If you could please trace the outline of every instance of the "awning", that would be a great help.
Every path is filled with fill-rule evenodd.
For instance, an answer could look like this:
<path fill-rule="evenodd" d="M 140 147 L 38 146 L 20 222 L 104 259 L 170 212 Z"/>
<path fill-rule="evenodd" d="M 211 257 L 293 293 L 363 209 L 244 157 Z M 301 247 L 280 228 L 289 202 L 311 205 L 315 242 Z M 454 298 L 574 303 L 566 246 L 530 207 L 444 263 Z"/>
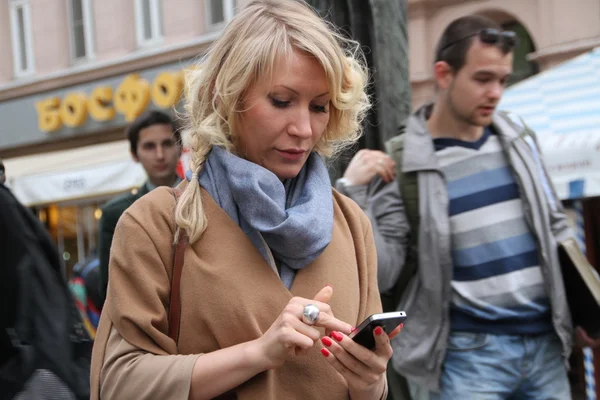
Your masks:
<path fill-rule="evenodd" d="M 529 126 L 537 133 L 543 155 L 552 180 L 560 197 L 566 199 L 600 196 L 600 47 L 590 52 L 575 58 L 507 89 L 498 108 L 511 111 L 522 117 Z"/>
<path fill-rule="evenodd" d="M 146 179 L 146 174 L 142 167 L 131 159 L 128 140 L 107 143 L 66 150 L 3 160 L 6 169 L 7 183 L 17 198 L 27 206 L 52 203 L 84 198 L 89 198 L 118 193 L 141 185 Z"/>

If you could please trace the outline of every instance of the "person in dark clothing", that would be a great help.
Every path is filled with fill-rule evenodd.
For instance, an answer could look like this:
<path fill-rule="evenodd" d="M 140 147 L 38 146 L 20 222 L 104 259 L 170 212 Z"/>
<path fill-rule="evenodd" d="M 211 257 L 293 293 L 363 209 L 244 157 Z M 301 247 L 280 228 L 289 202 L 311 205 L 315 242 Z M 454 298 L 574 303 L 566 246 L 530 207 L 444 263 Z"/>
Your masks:
<path fill-rule="evenodd" d="M 4 184 L 0 184 L 0 393 L 2 398 L 29 399 L 89 399 L 89 369 L 91 342 L 85 333 L 64 276 L 57 250 L 50 235 L 33 213 L 21 204 Z"/>
<path fill-rule="evenodd" d="M 148 175 L 148 179 L 142 186 L 109 201 L 102 209 L 102 216 L 99 223 L 99 233 L 98 254 L 100 262 L 100 287 L 101 301 L 99 305 L 103 305 L 106 294 L 109 273 L 108 269 L 109 263 L 110 249 L 116 225 L 123 212 L 138 199 L 158 186 L 175 186 L 181 182 L 176 172 L 177 165 L 181 154 L 181 140 L 180 133 L 175 123 L 169 115 L 159 111 L 150 111 L 141 115 L 128 127 L 126 134 L 130 144 L 130 151 L 133 159 L 141 164 Z"/>

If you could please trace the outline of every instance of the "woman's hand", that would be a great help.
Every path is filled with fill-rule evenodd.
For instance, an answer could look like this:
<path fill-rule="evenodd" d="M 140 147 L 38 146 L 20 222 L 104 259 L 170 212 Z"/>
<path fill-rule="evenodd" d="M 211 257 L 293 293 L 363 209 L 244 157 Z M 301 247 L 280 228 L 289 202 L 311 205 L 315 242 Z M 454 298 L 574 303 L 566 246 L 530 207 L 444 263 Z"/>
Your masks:
<path fill-rule="evenodd" d="M 305 354 L 321 337 L 321 333 L 316 327 L 326 328 L 326 333 L 335 331 L 349 334 L 352 329 L 350 325 L 335 318 L 328 303 L 334 291 L 330 286 L 325 286 L 312 300 L 299 297 L 295 297 L 291 299 L 277 319 L 263 336 L 256 341 L 259 350 L 259 354 L 263 354 L 264 369 L 276 368 L 282 365 L 288 357 Z M 315 325 L 311 326 L 301 321 L 304 308 L 308 303 L 319 307 L 320 313 Z"/>
<path fill-rule="evenodd" d="M 372 351 L 355 342 L 345 334 L 337 331 L 332 332 L 330 337 L 324 337 L 320 340 L 324 346 L 321 352 L 333 366 L 345 379 L 349 388 L 350 398 L 354 400 L 361 399 L 378 399 L 382 397 L 385 386 L 385 378 L 388 362 L 392 355 L 392 348 L 389 341 L 401 332 L 402 324 L 393 331 L 388 336 L 381 327 L 376 327 L 373 331 L 376 345 L 376 349 Z"/>

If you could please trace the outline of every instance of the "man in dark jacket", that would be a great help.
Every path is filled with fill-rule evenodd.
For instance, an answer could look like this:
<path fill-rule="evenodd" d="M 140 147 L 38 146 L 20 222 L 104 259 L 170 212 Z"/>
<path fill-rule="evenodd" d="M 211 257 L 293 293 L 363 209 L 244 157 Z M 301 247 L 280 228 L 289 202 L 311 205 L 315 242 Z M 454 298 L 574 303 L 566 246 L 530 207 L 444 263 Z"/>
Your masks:
<path fill-rule="evenodd" d="M 140 187 L 117 197 L 108 202 L 102 209 L 102 216 L 99 223 L 99 235 L 98 254 L 100 262 L 100 291 L 103 303 L 105 298 L 109 275 L 109 263 L 110 249 L 116 225 L 123 212 L 139 198 L 158 186 L 176 186 L 181 181 L 176 172 L 177 165 L 181 154 L 181 142 L 180 133 L 171 117 L 164 113 L 157 111 L 149 111 L 137 118 L 128 128 L 126 132 L 127 137 L 130 142 L 130 149 L 132 158 L 143 166 L 148 176 L 146 183 Z"/>

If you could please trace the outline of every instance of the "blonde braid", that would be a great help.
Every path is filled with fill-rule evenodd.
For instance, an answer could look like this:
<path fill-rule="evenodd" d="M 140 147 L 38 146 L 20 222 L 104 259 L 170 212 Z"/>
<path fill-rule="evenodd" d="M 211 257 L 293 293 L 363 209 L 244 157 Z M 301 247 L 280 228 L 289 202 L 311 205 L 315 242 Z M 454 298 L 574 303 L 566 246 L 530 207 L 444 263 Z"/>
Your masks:
<path fill-rule="evenodd" d="M 203 208 L 201 193 L 201 189 L 198 177 L 202 169 L 203 164 L 212 146 L 202 140 L 201 136 L 194 132 L 190 134 L 191 160 L 191 168 L 193 173 L 191 180 L 177 202 L 175 213 L 175 219 L 177 226 L 177 230 L 175 236 L 175 243 L 177 243 L 181 229 L 185 230 L 188 235 L 190 244 L 198 240 L 207 227 L 207 220 Z"/>

